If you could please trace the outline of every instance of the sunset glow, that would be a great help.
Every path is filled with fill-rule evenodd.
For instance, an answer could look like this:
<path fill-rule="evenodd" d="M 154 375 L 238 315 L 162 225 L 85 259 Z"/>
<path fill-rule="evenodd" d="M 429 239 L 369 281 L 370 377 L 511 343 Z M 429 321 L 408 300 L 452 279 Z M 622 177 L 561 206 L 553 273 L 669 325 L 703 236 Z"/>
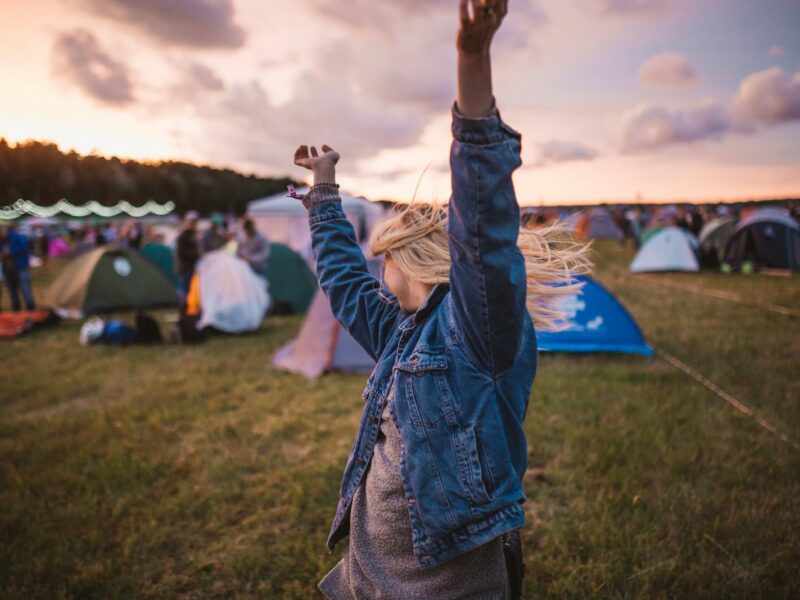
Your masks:
<path fill-rule="evenodd" d="M 150 160 L 180 159 L 266 175 L 303 177 L 290 163 L 295 146 L 301 143 L 330 144 L 342 153 L 341 182 L 351 192 L 373 198 L 409 199 L 422 175 L 419 198 L 448 198 L 449 111 L 454 97 L 455 0 L 353 1 L 157 0 L 3 0 L 0 13 L 0 135 L 10 141 L 52 140 L 65 150 Z M 495 53 L 495 94 L 505 121 L 523 134 L 525 166 L 515 175 L 519 198 L 525 204 L 684 199 L 703 200 L 799 196 L 800 185 L 800 3 L 793 0 L 515 0 Z"/>

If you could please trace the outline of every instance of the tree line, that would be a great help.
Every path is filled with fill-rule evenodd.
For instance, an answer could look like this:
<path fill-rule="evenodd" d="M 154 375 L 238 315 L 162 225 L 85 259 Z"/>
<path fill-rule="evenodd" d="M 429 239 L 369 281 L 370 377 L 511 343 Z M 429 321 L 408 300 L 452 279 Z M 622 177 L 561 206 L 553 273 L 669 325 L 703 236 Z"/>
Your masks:
<path fill-rule="evenodd" d="M 288 184 L 299 185 L 290 178 L 266 178 L 242 174 L 229 169 L 219 169 L 177 161 L 150 163 L 91 155 L 83 156 L 73 151 L 66 153 L 61 151 L 56 144 L 33 141 L 10 145 L 4 138 L 0 138 L 0 206 L 7 206 L 22 198 L 40 205 L 50 205 L 63 198 L 74 204 L 80 204 L 93 200 L 111 206 L 124 199 L 137 206 L 151 199 L 163 203 L 169 201 L 175 202 L 177 212 L 182 213 L 190 209 L 205 214 L 215 211 L 244 214 L 247 203 L 257 198 L 285 191 Z"/>

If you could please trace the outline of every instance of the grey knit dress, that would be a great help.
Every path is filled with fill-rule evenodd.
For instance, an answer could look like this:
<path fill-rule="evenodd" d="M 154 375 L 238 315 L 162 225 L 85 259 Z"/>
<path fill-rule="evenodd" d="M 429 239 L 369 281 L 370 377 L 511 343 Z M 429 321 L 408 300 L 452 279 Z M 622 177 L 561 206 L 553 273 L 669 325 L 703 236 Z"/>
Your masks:
<path fill-rule="evenodd" d="M 342 559 L 320 582 L 319 587 L 325 596 L 333 600 L 372 599 L 442 599 L 505 600 L 508 596 L 508 579 L 501 538 L 496 538 L 486 544 L 434 567 L 422 569 L 413 553 L 411 527 L 400 468 L 402 448 L 401 438 L 388 409 L 394 398 L 394 384 L 383 411 L 380 429 L 368 472 L 352 501 L 349 540 Z"/>

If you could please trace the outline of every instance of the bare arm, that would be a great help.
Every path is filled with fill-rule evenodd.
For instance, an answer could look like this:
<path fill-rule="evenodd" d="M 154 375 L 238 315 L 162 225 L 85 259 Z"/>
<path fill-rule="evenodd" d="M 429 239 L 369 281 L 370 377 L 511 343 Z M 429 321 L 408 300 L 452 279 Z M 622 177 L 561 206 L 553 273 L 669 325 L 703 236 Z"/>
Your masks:
<path fill-rule="evenodd" d="M 467 118 L 478 118 L 487 115 L 493 107 L 493 95 L 491 70 L 490 49 L 493 38 L 507 12 L 509 0 L 460 0 L 460 14 L 461 26 L 457 37 L 458 59 L 457 86 L 457 106 L 460 113 Z"/>

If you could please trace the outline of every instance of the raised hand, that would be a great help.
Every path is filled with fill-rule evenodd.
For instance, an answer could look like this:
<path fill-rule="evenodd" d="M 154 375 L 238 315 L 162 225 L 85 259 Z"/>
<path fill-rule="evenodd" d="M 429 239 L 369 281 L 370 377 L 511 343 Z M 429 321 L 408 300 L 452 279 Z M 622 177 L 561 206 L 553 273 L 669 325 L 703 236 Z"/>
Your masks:
<path fill-rule="evenodd" d="M 457 106 L 459 110 L 465 117 L 472 118 L 482 117 L 491 111 L 494 100 L 492 88 L 490 49 L 493 38 L 508 11 L 508 0 L 460 0 L 460 26 L 457 38 L 458 57 Z"/>
<path fill-rule="evenodd" d="M 460 53 L 468 55 L 483 55 L 488 53 L 492 40 L 508 10 L 508 0 L 460 0 L 460 27 L 457 38 L 457 47 Z"/>
<path fill-rule="evenodd" d="M 340 159 L 340 154 L 327 145 L 323 145 L 321 148 L 323 154 L 320 155 L 315 146 L 302 145 L 296 151 L 294 157 L 294 164 L 311 170 L 314 176 L 314 184 L 325 183 L 335 183 L 335 167 Z"/>

